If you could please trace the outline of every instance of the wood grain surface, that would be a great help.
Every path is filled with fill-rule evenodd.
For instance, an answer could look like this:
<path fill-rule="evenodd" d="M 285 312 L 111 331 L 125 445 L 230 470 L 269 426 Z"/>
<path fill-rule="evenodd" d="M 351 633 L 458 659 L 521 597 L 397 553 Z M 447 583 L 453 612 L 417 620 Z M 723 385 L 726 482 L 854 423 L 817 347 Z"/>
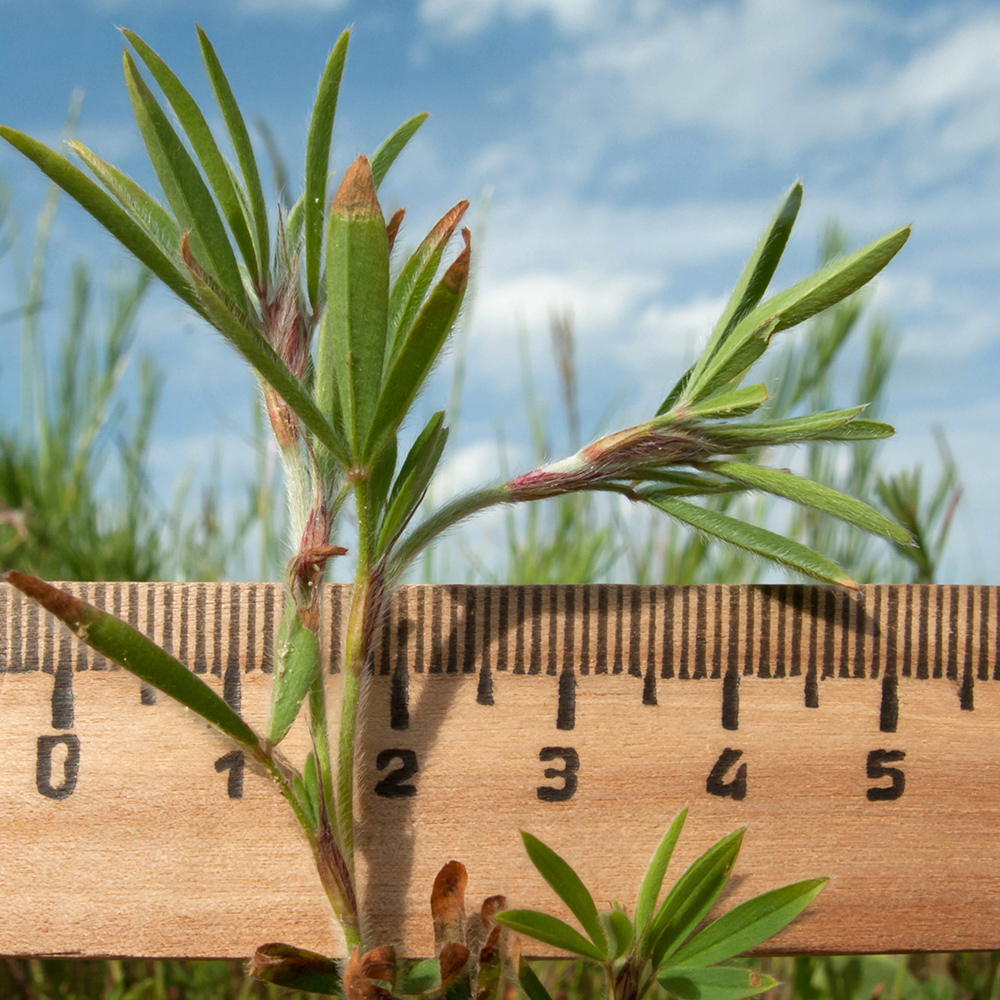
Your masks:
<path fill-rule="evenodd" d="M 716 839 L 740 824 L 749 828 L 723 909 L 755 893 L 798 879 L 824 875 L 832 879 L 813 907 L 768 946 L 776 952 L 869 952 L 1000 948 L 1000 592 L 986 587 L 867 587 L 860 596 L 822 587 L 603 587 L 406 587 L 396 593 L 368 682 L 357 771 L 357 836 L 362 900 L 374 935 L 415 955 L 428 955 L 432 941 L 429 895 L 436 870 L 453 857 L 468 866 L 468 905 L 502 891 L 513 905 L 559 909 L 558 902 L 523 855 L 518 830 L 529 830 L 574 863 L 601 907 L 616 899 L 632 908 L 644 867 L 669 821 L 685 803 L 691 812 L 667 882 Z M 244 957 L 267 940 L 333 953 L 341 948 L 305 844 L 278 792 L 205 723 L 91 652 L 5 585 L 0 590 L 0 954 Z M 281 589 L 270 585 L 76 584 L 65 588 L 128 619 L 202 675 L 255 727 L 263 728 L 269 701 L 273 633 L 281 610 Z M 324 599 L 324 651 L 330 697 L 337 697 L 346 588 L 328 587 Z M 301 762 L 308 736 L 299 721 L 282 748 Z"/>

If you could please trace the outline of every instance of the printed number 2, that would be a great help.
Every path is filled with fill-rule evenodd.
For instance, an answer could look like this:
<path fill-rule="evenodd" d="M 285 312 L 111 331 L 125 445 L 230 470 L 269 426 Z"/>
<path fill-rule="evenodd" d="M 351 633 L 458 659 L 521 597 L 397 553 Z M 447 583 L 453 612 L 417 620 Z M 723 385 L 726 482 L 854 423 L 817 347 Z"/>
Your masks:
<path fill-rule="evenodd" d="M 564 768 L 546 768 L 543 775 L 548 779 L 563 778 L 563 787 L 538 786 L 536 791 L 539 800 L 547 802 L 559 802 L 571 799 L 577 789 L 578 780 L 577 775 L 580 763 L 577 751 L 571 747 L 544 747 L 539 754 L 539 761 L 545 762 L 561 759 L 564 763 Z"/>
<path fill-rule="evenodd" d="M 381 797 L 394 798 L 411 797 L 417 794 L 417 786 L 405 782 L 419 771 L 416 752 L 410 749 L 387 749 L 380 752 L 376 759 L 376 769 L 382 771 L 394 760 L 400 760 L 401 766 L 391 771 L 375 785 L 375 793 Z"/>
<path fill-rule="evenodd" d="M 905 774 L 901 769 L 893 767 L 885 767 L 887 763 L 905 760 L 905 752 L 900 750 L 891 750 L 879 749 L 869 752 L 867 759 L 867 775 L 869 779 L 892 778 L 890 787 L 875 786 L 867 789 L 867 800 L 872 801 L 890 801 L 898 799 L 902 796 L 905 788 Z"/>

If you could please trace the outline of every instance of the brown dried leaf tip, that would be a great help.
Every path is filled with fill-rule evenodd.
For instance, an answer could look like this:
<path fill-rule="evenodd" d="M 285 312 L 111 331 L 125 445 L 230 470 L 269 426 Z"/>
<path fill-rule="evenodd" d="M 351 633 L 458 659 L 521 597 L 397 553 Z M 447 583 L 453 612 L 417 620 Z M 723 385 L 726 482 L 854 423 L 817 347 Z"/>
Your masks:
<path fill-rule="evenodd" d="M 369 162 L 366 156 L 360 155 L 348 168 L 332 202 L 331 211 L 348 219 L 370 217 L 382 218 L 382 212 L 378 200 Z"/>
<path fill-rule="evenodd" d="M 342 975 L 345 996 L 350 1000 L 391 1000 L 392 994 L 390 989 L 378 984 L 375 979 L 382 980 L 391 984 L 395 974 L 395 956 L 392 949 L 384 947 L 374 949 L 363 956 L 359 956 L 359 949 L 355 948 L 348 959 Z M 388 973 L 391 978 L 384 978 L 384 973 Z"/>
<path fill-rule="evenodd" d="M 465 866 L 453 859 L 442 867 L 435 879 L 430 900 L 434 928 L 435 948 L 439 950 L 444 942 L 465 943 L 465 917 L 464 894 L 468 879 Z"/>
<path fill-rule="evenodd" d="M 449 940 L 442 947 L 439 954 L 439 962 L 442 990 L 448 986 L 465 971 L 471 954 L 470 949 L 463 944 Z"/>

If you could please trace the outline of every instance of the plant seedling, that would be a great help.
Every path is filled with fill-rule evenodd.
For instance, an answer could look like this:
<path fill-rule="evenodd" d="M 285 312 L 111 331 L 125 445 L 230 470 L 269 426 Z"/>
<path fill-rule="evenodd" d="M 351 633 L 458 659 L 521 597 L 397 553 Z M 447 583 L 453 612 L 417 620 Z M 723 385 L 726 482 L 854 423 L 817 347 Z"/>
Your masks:
<path fill-rule="evenodd" d="M 270 717 L 265 732 L 256 732 L 196 675 L 128 625 L 22 572 L 2 576 L 70 626 L 81 640 L 194 711 L 245 750 L 272 778 L 300 824 L 351 955 L 345 967 L 286 945 L 269 945 L 259 954 L 253 971 L 274 983 L 387 998 L 391 989 L 458 996 L 500 988 L 487 940 L 477 954 L 455 934 L 442 943 L 433 969 L 409 968 L 395 984 L 395 962 L 365 938 L 357 901 L 354 849 L 354 754 L 359 702 L 388 595 L 418 553 L 453 526 L 488 508 L 583 492 L 610 492 L 655 508 L 709 536 L 821 581 L 853 589 L 853 580 L 825 556 L 761 526 L 741 521 L 713 507 L 713 499 L 739 492 L 762 491 L 820 511 L 901 545 L 910 540 L 904 529 L 861 501 L 758 461 L 762 448 L 800 442 L 884 439 L 893 428 L 862 418 L 862 406 L 779 420 L 752 419 L 768 397 L 764 385 L 742 382 L 776 336 L 832 306 L 869 282 L 907 242 L 909 227 L 897 229 L 779 293 L 765 297 L 799 209 L 803 187 L 793 184 L 761 238 L 700 357 L 675 385 L 649 420 L 603 437 L 566 458 L 455 498 L 417 518 L 449 436 L 442 410 L 403 444 L 406 421 L 462 310 L 471 264 L 471 234 L 462 228 L 459 252 L 443 263 L 468 204 L 464 200 L 446 212 L 407 259 L 392 262 L 404 210 L 385 220 L 377 194 L 386 173 L 427 116 L 406 120 L 369 158 L 361 155 L 347 167 L 335 191 L 329 189 L 330 143 L 350 33 L 341 34 L 326 63 L 310 118 L 302 195 L 289 211 L 268 212 L 246 123 L 211 43 L 199 27 L 198 44 L 236 162 L 226 160 L 197 102 L 159 55 L 134 33 L 125 30 L 124 72 L 133 112 L 164 196 L 160 200 L 77 141 L 69 144 L 85 169 L 22 132 L 0 125 L 0 136 L 35 163 L 245 358 L 255 373 L 282 461 L 289 504 L 287 595 L 277 643 Z M 638 977 L 620 996 L 637 996 L 647 967 L 679 996 L 739 997 L 756 991 L 748 973 L 715 965 L 783 927 L 820 889 L 819 881 L 788 887 L 743 905 L 692 938 L 734 862 L 742 831 L 713 847 L 653 911 L 672 841 L 681 828 L 676 820 L 647 877 L 633 924 L 620 909 L 600 918 L 585 890 L 551 851 L 526 836 L 529 853 L 578 916 L 589 937 L 540 914 L 523 918 L 519 929 L 604 964 L 615 976 Z M 347 552 L 335 543 L 339 515 L 350 498 L 357 524 L 354 583 L 346 628 L 344 681 L 338 748 L 331 747 L 318 632 L 320 595 L 326 562 Z M 312 749 L 300 771 L 286 761 L 279 748 L 305 704 Z M 524 989 L 538 998 L 531 972 L 523 972 Z M 140 69 L 140 62 L 161 92 L 172 117 Z"/>

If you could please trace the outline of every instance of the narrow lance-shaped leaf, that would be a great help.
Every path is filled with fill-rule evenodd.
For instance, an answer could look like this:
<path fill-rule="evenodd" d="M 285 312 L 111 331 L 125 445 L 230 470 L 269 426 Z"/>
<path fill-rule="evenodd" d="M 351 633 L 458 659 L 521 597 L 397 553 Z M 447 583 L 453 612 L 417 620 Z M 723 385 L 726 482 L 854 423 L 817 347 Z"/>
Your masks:
<path fill-rule="evenodd" d="M 828 881 L 825 877 L 798 882 L 764 893 L 742 903 L 715 920 L 674 953 L 670 962 L 671 968 L 712 965 L 732 958 L 756 947 L 776 934 L 800 914 L 816 897 Z"/>
<path fill-rule="evenodd" d="M 320 667 L 320 648 L 318 635 L 303 622 L 293 600 L 289 597 L 279 629 L 275 651 L 276 668 L 272 684 L 272 697 L 267 736 L 269 745 L 277 745 L 284 739 L 299 713 L 302 702 Z"/>
<path fill-rule="evenodd" d="M 806 441 L 835 440 L 860 440 L 877 439 L 892 436 L 894 430 L 890 425 L 856 419 L 864 410 L 863 406 L 827 411 L 779 421 L 762 421 L 733 424 L 724 423 L 705 427 L 703 431 L 716 451 L 739 450 L 761 446 L 775 446 Z"/>
<path fill-rule="evenodd" d="M 735 377 L 733 358 L 741 358 L 744 372 L 755 359 L 746 360 L 748 351 L 756 350 L 758 357 L 767 346 L 767 340 L 756 333 L 768 321 L 774 321 L 774 327 L 766 336 L 791 328 L 832 306 L 865 285 L 884 268 L 906 242 L 910 234 L 910 227 L 906 225 L 874 241 L 850 255 L 827 266 L 801 282 L 758 305 L 737 326 L 698 376 L 691 381 L 685 391 L 685 397 L 695 400 L 714 391 L 727 381 Z"/>
<path fill-rule="evenodd" d="M 572 867 L 553 850 L 529 833 L 522 831 L 522 837 L 528 856 L 541 875 L 575 916 L 603 956 L 607 949 L 607 940 L 591 895 Z"/>
<path fill-rule="evenodd" d="M 0 136 L 31 160 L 55 183 L 73 198 L 117 240 L 165 283 L 175 294 L 199 313 L 205 315 L 186 271 L 169 258 L 140 222 L 121 206 L 78 168 L 53 150 L 23 133 L 0 125 Z"/>
<path fill-rule="evenodd" d="M 391 365 L 424 300 L 436 273 L 445 247 L 468 208 L 469 202 L 462 200 L 440 219 L 402 268 L 393 285 L 390 294 L 388 328 L 389 345 L 386 356 L 387 363 Z"/>
<path fill-rule="evenodd" d="M 124 57 L 126 78 L 135 114 L 149 154 L 168 199 L 183 227 L 189 230 L 193 249 L 201 264 L 218 280 L 229 296 L 243 308 L 247 308 L 245 291 L 237 262 L 214 201 L 201 175 L 162 109 L 139 74 L 137 68 L 126 50 Z"/>
<path fill-rule="evenodd" d="M 168 258 L 179 261 L 179 250 L 181 239 L 181 232 L 175 220 L 163 206 L 125 174 L 99 157 L 81 143 L 74 140 L 68 144 L 106 188 L 155 241 Z"/>
<path fill-rule="evenodd" d="M 642 881 L 637 899 L 635 913 L 635 925 L 640 938 L 640 955 L 644 953 L 643 945 L 647 936 L 647 924 L 652 920 L 665 874 L 675 846 L 685 823 L 688 810 L 686 806 L 673 820 L 653 855 Z"/>
<path fill-rule="evenodd" d="M 741 521 L 716 511 L 709 510 L 676 498 L 651 493 L 642 497 L 665 512 L 704 533 L 814 578 L 856 590 L 857 586 L 836 564 L 798 542 L 761 527 Z"/>
<path fill-rule="evenodd" d="M 599 948 L 576 930 L 561 920 L 548 914 L 529 910 L 504 910 L 496 915 L 497 922 L 506 927 L 519 933 L 527 935 L 545 944 L 600 962 L 606 960 L 605 948 Z"/>
<path fill-rule="evenodd" d="M 251 233 L 232 183 L 227 166 L 201 110 L 188 91 L 162 58 L 135 33 L 123 27 L 122 32 L 139 55 L 165 94 L 187 136 L 212 188 L 251 273 L 257 278 L 261 274 Z"/>
<path fill-rule="evenodd" d="M 252 327 L 245 318 L 237 317 L 210 286 L 195 271 L 189 271 L 197 292 L 197 308 L 209 321 L 243 356 L 260 377 L 271 385 L 322 444 L 344 465 L 349 464 L 348 447 L 336 430 L 322 415 L 316 405 L 261 334 Z"/>
<path fill-rule="evenodd" d="M 318 305 L 320 294 L 320 277 L 324 220 L 331 140 L 340 84 L 350 38 L 350 29 L 342 33 L 329 56 L 321 79 L 312 113 L 307 137 L 303 220 L 305 239 L 306 282 L 309 301 L 314 309 Z"/>
<path fill-rule="evenodd" d="M 225 122 L 243 175 L 250 204 L 250 213 L 245 213 L 249 225 L 252 214 L 256 251 L 259 267 L 256 277 L 259 285 L 265 284 L 270 256 L 269 231 L 266 206 L 258 167 L 249 134 L 244 119 L 216 54 L 207 36 L 200 26 L 196 26 L 199 44 L 208 75 Z"/>
<path fill-rule="evenodd" d="M 248 748 L 256 759 L 262 759 L 258 736 L 223 699 L 186 667 L 128 624 L 65 592 L 33 576 L 16 571 L 9 571 L 0 575 L 0 581 L 12 585 L 66 624 L 81 641 L 199 715 L 232 739 Z"/>
<path fill-rule="evenodd" d="M 409 331 L 386 377 L 372 422 L 364 454 L 365 462 L 376 456 L 389 438 L 397 431 L 435 362 L 458 316 L 468 282 L 471 255 L 469 230 L 463 229 L 465 247 L 444 275 L 428 298 Z"/>
<path fill-rule="evenodd" d="M 740 388 L 704 399 L 690 407 L 688 413 L 692 416 L 713 419 L 719 419 L 747 415 L 759 409 L 768 399 L 768 394 L 763 383 Z"/>
<path fill-rule="evenodd" d="M 675 970 L 670 966 L 658 975 L 659 984 L 670 994 L 684 1000 L 738 1000 L 757 995 L 779 984 L 773 977 L 749 968 L 722 967 L 716 967 Z"/>
<path fill-rule="evenodd" d="M 869 505 L 822 484 L 805 479 L 791 473 L 743 463 L 717 462 L 711 465 L 712 471 L 746 485 L 827 513 L 855 526 L 902 544 L 912 541 L 906 530 Z"/>
<path fill-rule="evenodd" d="M 388 247 L 385 223 L 375 192 L 367 159 L 360 156 L 349 168 L 334 199 L 330 215 L 327 251 L 327 319 L 321 329 L 317 358 L 317 401 L 328 420 L 332 411 L 333 382 L 335 378 L 346 430 L 355 456 L 360 457 L 369 432 L 381 388 L 386 332 L 388 288 Z"/>
<path fill-rule="evenodd" d="M 803 188 L 800 182 L 795 182 L 758 243 L 713 331 L 705 350 L 693 367 L 691 377 L 696 383 L 706 365 L 740 320 L 759 302 L 766 290 L 783 253 L 800 208 Z M 665 412 L 672 404 L 665 401 L 658 414 Z"/>
<path fill-rule="evenodd" d="M 398 474 L 389 497 L 377 545 L 377 553 L 381 556 L 406 526 L 422 500 L 440 460 L 448 435 L 448 428 L 444 426 L 444 411 L 439 411 L 433 415 L 412 446 Z"/>
<path fill-rule="evenodd" d="M 690 934 L 711 908 L 725 886 L 739 853 L 745 830 L 741 828 L 724 837 L 709 848 L 683 873 L 668 893 L 653 919 L 648 940 L 651 946 L 650 957 L 654 968 L 658 967 Z"/>
<path fill-rule="evenodd" d="M 380 186 L 389 169 L 405 147 L 429 116 L 426 112 L 411 117 L 386 138 L 373 155 L 371 161 L 373 179 L 376 189 Z"/>

